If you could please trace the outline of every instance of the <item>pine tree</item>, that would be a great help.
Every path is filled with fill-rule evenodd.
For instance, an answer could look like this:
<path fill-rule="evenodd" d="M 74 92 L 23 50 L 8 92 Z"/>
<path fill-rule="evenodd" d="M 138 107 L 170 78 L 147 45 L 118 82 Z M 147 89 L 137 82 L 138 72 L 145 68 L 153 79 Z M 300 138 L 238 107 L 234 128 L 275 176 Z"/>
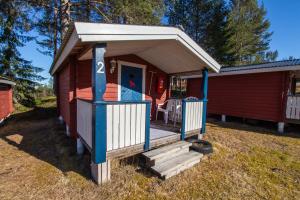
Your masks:
<path fill-rule="evenodd" d="M 166 1 L 167 5 L 167 13 L 169 24 L 183 27 L 184 31 L 189 35 L 203 48 L 211 55 L 220 62 L 223 63 L 227 61 L 225 45 L 227 38 L 226 39 L 225 29 L 226 22 L 227 8 L 224 0 L 170 0 Z"/>
<path fill-rule="evenodd" d="M 56 54 L 61 42 L 61 30 L 60 7 L 60 1 L 58 0 L 41 0 L 35 3 L 35 12 L 42 17 L 37 19 L 34 25 L 37 31 L 42 37 L 38 37 L 36 40 L 37 44 L 41 47 L 37 49 L 43 54 L 54 57 Z"/>
<path fill-rule="evenodd" d="M 138 0 L 134 1 L 128 0 L 110 0 L 108 6 L 107 15 L 110 20 L 114 23 L 129 24 L 134 24 L 153 25 L 157 25 L 161 24 L 161 20 L 164 13 L 164 4 L 163 0 Z"/>
<path fill-rule="evenodd" d="M 30 30 L 30 26 L 31 22 L 28 15 L 30 6 L 27 2 L 15 0 L 5 1 L 7 0 L 0 0 L 1 5 L 0 10 L 0 22 L 1 26 L 0 31 L 0 75 L 5 76 L 11 79 L 16 82 L 16 85 L 14 95 L 16 99 L 22 104 L 28 106 L 34 106 L 34 96 L 35 86 L 39 83 L 36 83 L 44 78 L 37 74 L 43 70 L 37 67 L 32 66 L 31 62 L 26 60 L 21 57 L 18 47 L 23 47 L 25 43 L 33 39 L 33 38 L 26 35 L 26 32 Z"/>
<path fill-rule="evenodd" d="M 161 23 L 161 20 L 164 13 L 164 4 L 163 0 L 138 0 L 134 1 L 128 0 L 92 0 L 35 0 L 35 4 L 36 12 L 39 17 L 35 26 L 41 36 L 36 40 L 40 47 L 40 52 L 54 57 L 63 39 L 64 35 L 73 21 L 95 22 L 110 23 L 135 24 L 143 24 L 156 25 Z"/>
<path fill-rule="evenodd" d="M 228 9 L 224 1 L 222 0 L 214 0 L 209 3 L 210 9 L 208 23 L 205 29 L 204 40 L 203 44 L 208 53 L 219 62 L 223 64 L 226 64 L 228 59 L 230 55 L 227 53 L 226 44 L 228 38 L 226 36 L 226 18 L 228 13 Z"/>
<path fill-rule="evenodd" d="M 234 64 L 238 64 L 257 63 L 267 60 L 266 55 L 269 48 L 270 38 L 273 32 L 269 32 L 270 22 L 265 18 L 266 12 L 263 5 L 259 6 L 256 0 L 231 0 L 231 10 L 228 17 L 227 29 L 228 37 L 227 50 L 232 56 L 230 61 Z M 268 52 L 268 55 L 272 54 L 274 60 L 275 53 Z"/>

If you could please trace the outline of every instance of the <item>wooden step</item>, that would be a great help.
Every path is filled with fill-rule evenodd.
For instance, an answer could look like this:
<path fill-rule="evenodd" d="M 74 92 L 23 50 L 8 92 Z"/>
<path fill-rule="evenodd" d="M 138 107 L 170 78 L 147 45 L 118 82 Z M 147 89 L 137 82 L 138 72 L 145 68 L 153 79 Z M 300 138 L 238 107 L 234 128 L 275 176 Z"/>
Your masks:
<path fill-rule="evenodd" d="M 166 179 L 178 174 L 183 171 L 191 167 L 200 162 L 200 160 L 203 156 L 204 155 L 195 151 L 190 151 L 188 152 L 176 157 L 174 157 L 170 159 L 155 165 L 156 166 L 151 167 L 151 169 L 161 177 L 161 178 Z"/>
<path fill-rule="evenodd" d="M 156 161 L 163 160 L 165 160 L 165 158 L 170 158 L 176 156 L 184 151 L 187 152 L 192 144 L 184 141 L 179 141 L 179 142 L 159 148 L 146 152 L 142 154 L 146 159 L 147 164 L 148 163 L 152 163 L 149 165 L 151 166 L 155 165 Z"/>

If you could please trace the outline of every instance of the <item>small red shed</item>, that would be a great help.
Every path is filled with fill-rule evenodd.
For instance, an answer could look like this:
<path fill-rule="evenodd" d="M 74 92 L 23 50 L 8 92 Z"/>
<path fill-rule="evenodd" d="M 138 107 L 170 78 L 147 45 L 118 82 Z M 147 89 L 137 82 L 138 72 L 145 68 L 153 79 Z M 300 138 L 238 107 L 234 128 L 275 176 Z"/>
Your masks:
<path fill-rule="evenodd" d="M 12 89 L 15 84 L 15 83 L 5 78 L 1 77 L 0 78 L 0 123 L 2 123 L 3 122 L 5 118 L 9 117 L 12 112 L 14 111 L 13 104 L 13 94 Z"/>
<path fill-rule="evenodd" d="M 214 73 L 209 74 L 208 109 L 208 114 L 215 114 L 222 115 L 222 120 L 226 122 L 226 116 L 232 116 L 251 119 L 270 121 L 278 123 L 278 131 L 283 133 L 284 123 L 300 123 L 300 59 L 294 60 L 280 61 L 260 64 L 239 66 L 235 67 L 223 67 L 218 75 Z M 200 96 L 197 92 L 201 78 L 201 74 L 195 74 L 184 78 L 188 78 L 187 85 L 187 96 Z"/>

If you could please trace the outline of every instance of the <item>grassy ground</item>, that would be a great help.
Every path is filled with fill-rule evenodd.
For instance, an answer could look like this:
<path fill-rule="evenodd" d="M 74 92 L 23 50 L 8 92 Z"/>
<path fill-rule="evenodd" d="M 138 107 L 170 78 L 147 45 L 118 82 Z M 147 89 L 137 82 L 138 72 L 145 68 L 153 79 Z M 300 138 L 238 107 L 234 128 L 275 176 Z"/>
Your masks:
<path fill-rule="evenodd" d="M 213 143 L 215 152 L 210 156 L 205 158 L 201 163 L 179 175 L 164 181 L 159 179 L 147 171 L 139 167 L 137 157 L 119 161 L 113 161 L 112 181 L 104 186 L 98 186 L 91 181 L 89 171 L 89 154 L 82 157 L 76 156 L 75 143 L 66 137 L 62 126 L 57 123 L 55 115 L 54 99 L 50 98 L 42 101 L 40 106 L 32 110 L 22 109 L 12 116 L 0 130 L 0 199 L 112 199 L 236 199 L 300 199 L 300 133 L 290 133 L 283 136 L 276 135 L 273 131 L 252 126 L 235 123 L 208 123 L 206 139 Z"/>

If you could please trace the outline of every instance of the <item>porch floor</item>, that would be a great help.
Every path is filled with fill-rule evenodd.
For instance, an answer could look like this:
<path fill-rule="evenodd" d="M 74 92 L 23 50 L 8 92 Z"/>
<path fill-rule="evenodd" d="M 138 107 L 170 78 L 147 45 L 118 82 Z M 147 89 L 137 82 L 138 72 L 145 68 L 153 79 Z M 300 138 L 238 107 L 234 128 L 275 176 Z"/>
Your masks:
<path fill-rule="evenodd" d="M 150 126 L 150 140 L 155 140 L 157 139 L 166 137 L 178 134 L 180 134 L 180 130 L 181 126 L 178 124 L 177 124 L 174 126 L 173 122 L 168 122 L 170 123 L 166 124 L 162 121 L 161 120 L 157 120 L 155 121 L 151 121 Z"/>

